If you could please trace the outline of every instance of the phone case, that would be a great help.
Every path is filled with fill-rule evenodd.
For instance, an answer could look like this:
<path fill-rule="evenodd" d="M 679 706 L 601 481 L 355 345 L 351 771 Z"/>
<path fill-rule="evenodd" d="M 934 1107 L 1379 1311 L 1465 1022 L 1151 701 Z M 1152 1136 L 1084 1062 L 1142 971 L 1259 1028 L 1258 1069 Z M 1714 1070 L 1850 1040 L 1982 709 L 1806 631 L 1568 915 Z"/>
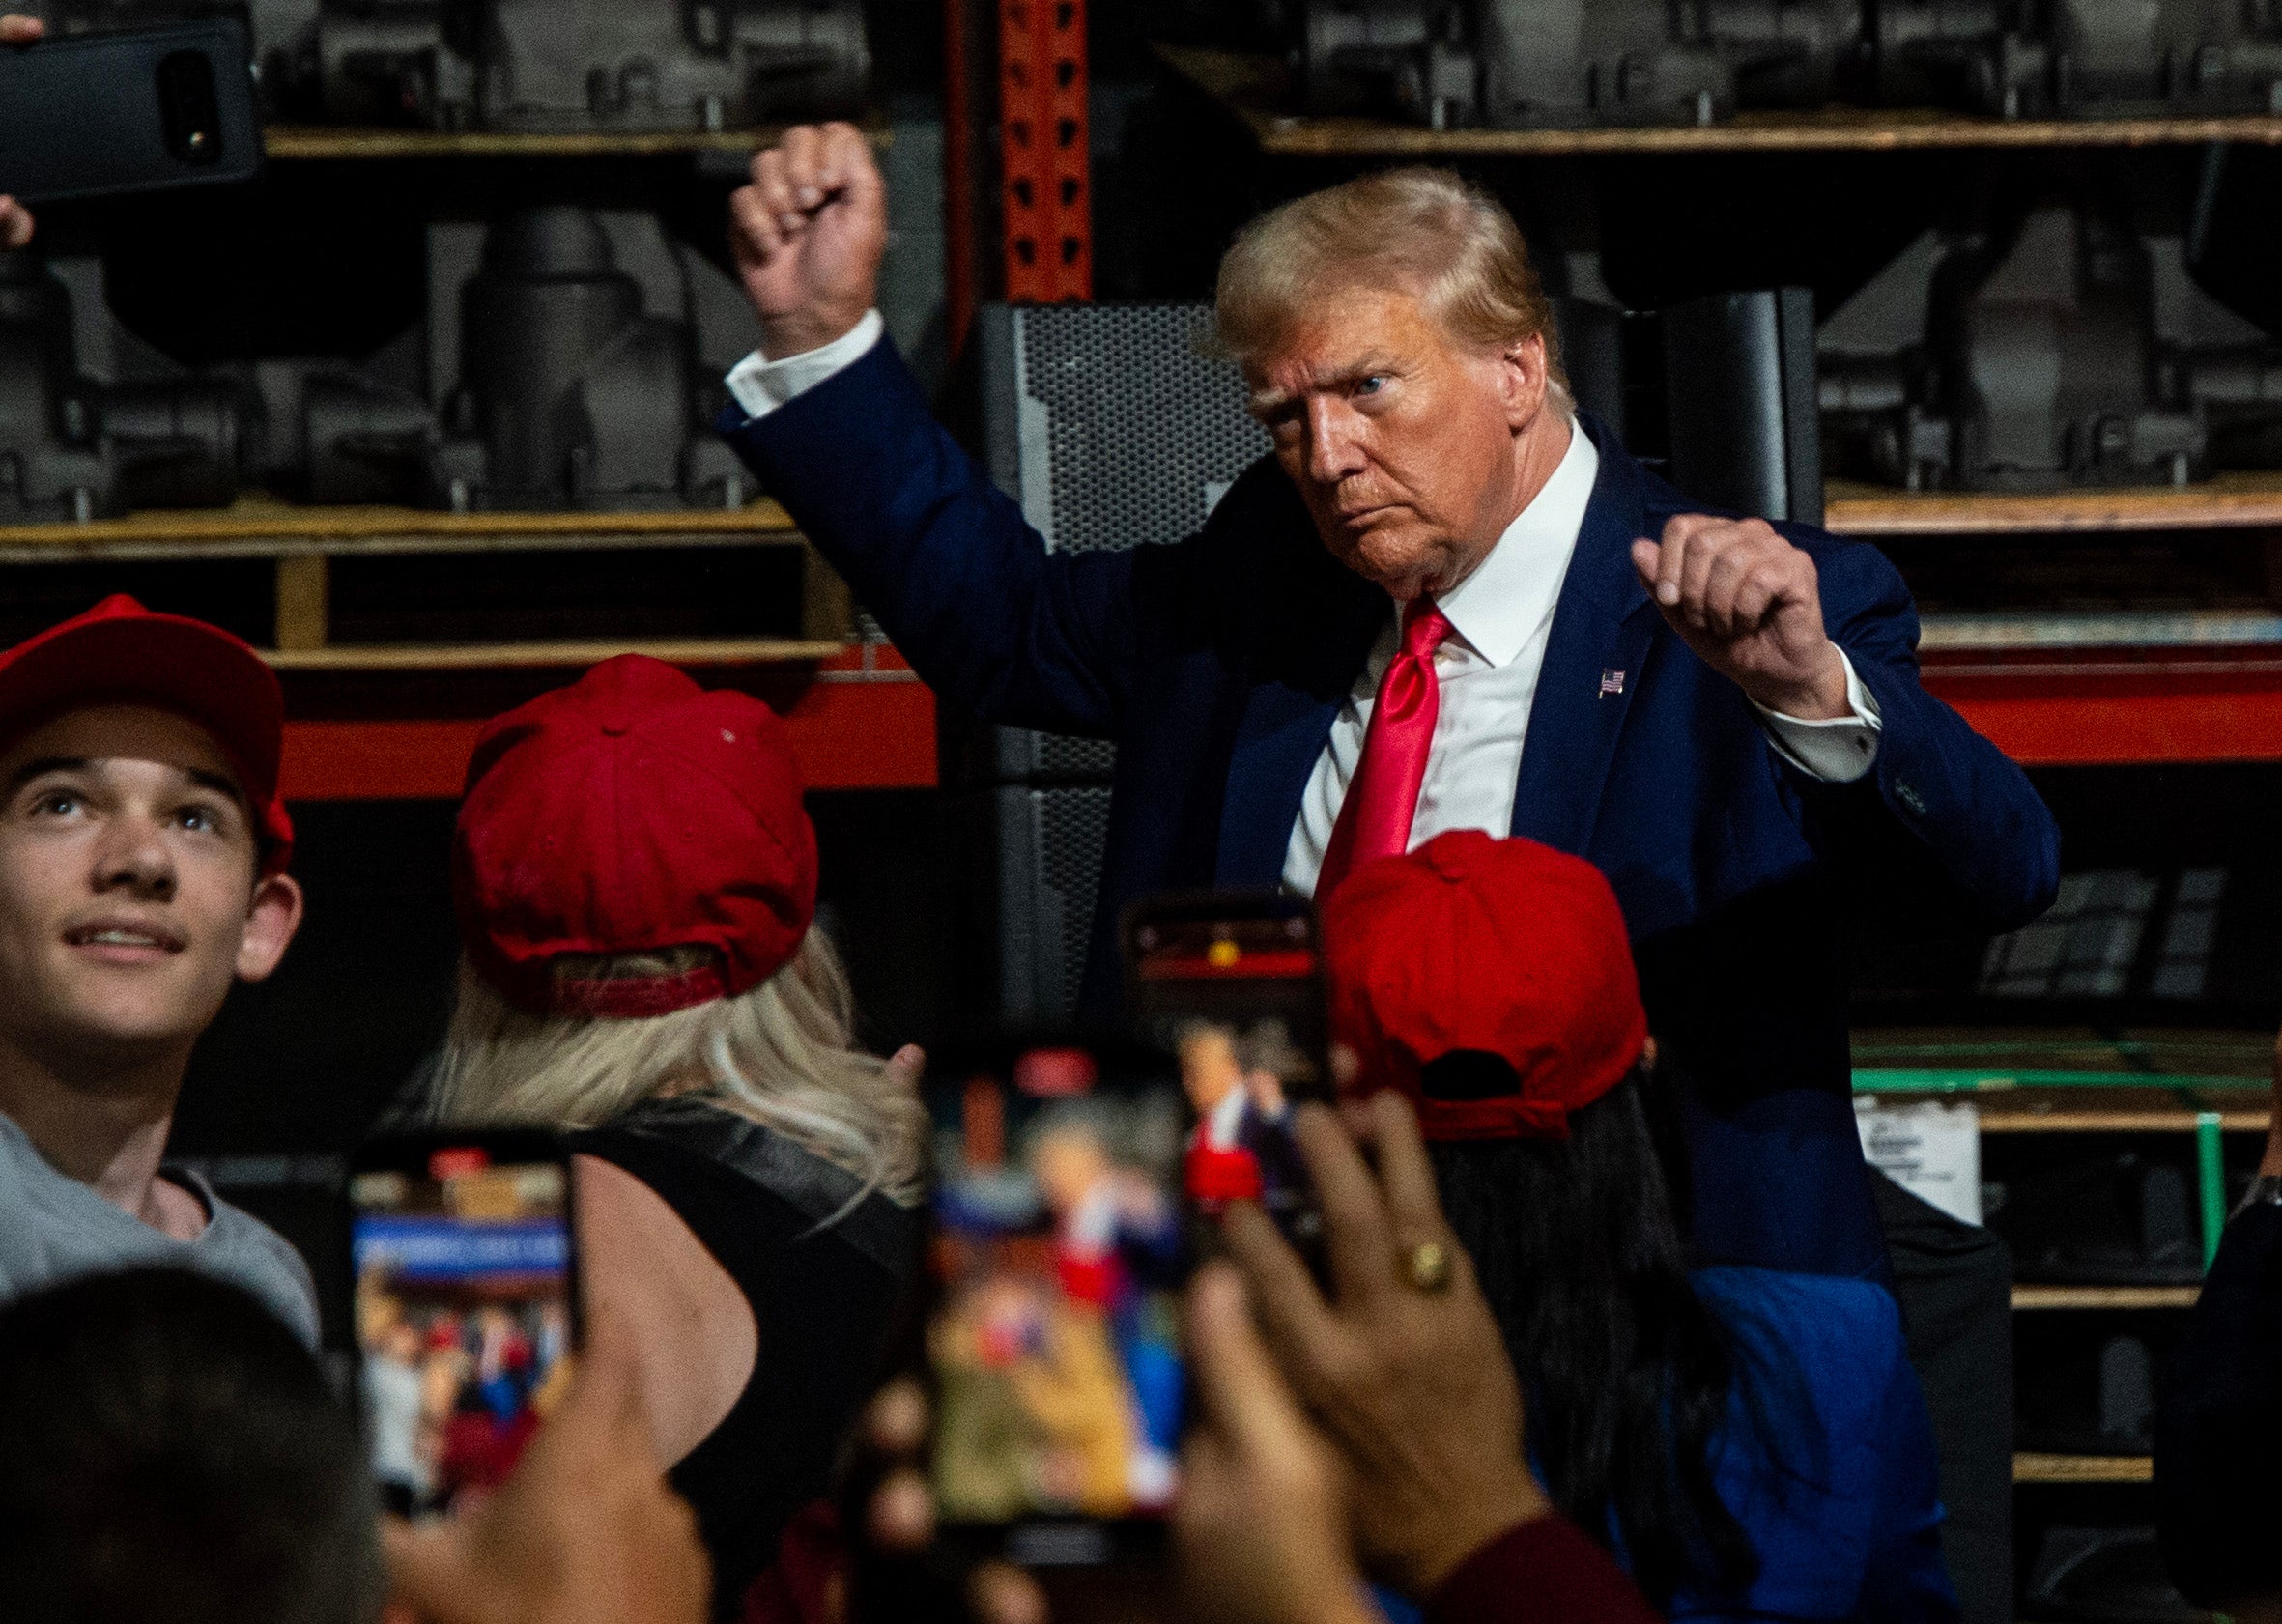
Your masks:
<path fill-rule="evenodd" d="M 51 39 L 27 46 L 0 46 L 0 192 L 32 202 L 243 181 L 259 173 L 263 157 L 246 35 L 236 20 L 217 18 L 144 31 Z"/>

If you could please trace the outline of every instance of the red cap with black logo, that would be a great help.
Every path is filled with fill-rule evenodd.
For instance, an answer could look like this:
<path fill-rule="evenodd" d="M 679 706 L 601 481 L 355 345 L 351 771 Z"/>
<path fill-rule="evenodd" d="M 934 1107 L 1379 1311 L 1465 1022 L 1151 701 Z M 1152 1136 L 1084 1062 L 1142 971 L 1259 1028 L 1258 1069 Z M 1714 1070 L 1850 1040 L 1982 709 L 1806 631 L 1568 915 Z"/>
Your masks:
<path fill-rule="evenodd" d="M 117 593 L 92 609 L 0 653 L 0 739 L 12 742 L 68 712 L 103 704 L 143 704 L 195 722 L 213 737 L 240 781 L 255 820 L 263 872 L 281 872 L 291 859 L 293 826 L 277 788 L 283 735 L 283 698 L 274 671 L 248 643 L 219 627 L 190 617 L 150 612 L 132 597 Z"/>
<path fill-rule="evenodd" d="M 491 722 L 476 744 L 456 828 L 453 893 L 463 942 L 477 970 L 511 1003 L 538 1013 L 626 1018 L 652 1016 L 747 991 L 790 960 L 814 914 L 817 857 L 797 766 L 781 720 L 761 701 L 736 691 L 707 691 L 670 664 L 626 654 Z M 565 979 L 555 972 L 563 954 L 607 957 L 695 947 L 711 950 L 704 964 L 651 978 Z"/>
<path fill-rule="evenodd" d="M 1322 919 L 1333 1037 L 1355 1051 L 1365 1085 L 1394 1085 L 1414 1099 L 1428 1140 L 1566 1136 L 1568 1114 L 1603 1096 L 1631 1070 L 1644 1050 L 1646 1023 L 1622 914 L 1607 879 L 1589 863 L 1532 841 L 1461 830 L 1440 836 L 1407 855 L 1381 858 L 1356 869 L 1324 904 Z M 1452 1092 L 1439 1087 L 1436 1063 L 1458 1055 L 1495 1056 L 1496 1088 Z"/>

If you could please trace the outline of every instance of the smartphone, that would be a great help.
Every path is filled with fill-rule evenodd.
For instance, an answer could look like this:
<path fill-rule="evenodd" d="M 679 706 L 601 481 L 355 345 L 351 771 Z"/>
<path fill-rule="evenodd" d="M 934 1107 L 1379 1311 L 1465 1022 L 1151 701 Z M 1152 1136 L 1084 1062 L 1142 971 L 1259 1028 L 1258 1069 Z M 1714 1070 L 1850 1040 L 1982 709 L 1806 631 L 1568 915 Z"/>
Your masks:
<path fill-rule="evenodd" d="M 528 1131 L 404 1135 L 370 1142 L 353 1158 L 348 1182 L 349 1240 L 360 1392 L 375 1474 L 386 1506 L 410 1517 L 446 1511 L 462 1493 L 499 1486 L 570 1381 L 581 1324 L 573 1180 L 568 1153 L 556 1135 Z"/>
<path fill-rule="evenodd" d="M 1175 1073 L 1159 1055 L 1137 1048 L 1026 1047 L 1014 1040 L 935 1055 L 926 1093 L 938 1142 L 926 1348 L 934 1415 L 929 1460 L 941 1525 L 969 1553 L 1052 1569 L 1098 1566 L 1157 1552 L 1174 1492 L 1184 1396 L 1178 1303 L 1196 1248 L 1181 1178 L 1187 1112 Z"/>
<path fill-rule="evenodd" d="M 1328 1060 L 1326 1003 L 1316 914 L 1307 899 L 1276 891 L 1183 894 L 1143 899 L 1128 907 L 1122 921 L 1127 1012 L 1137 1041 L 1173 1062 L 1194 1120 L 1184 1150 L 1184 1187 L 1188 1200 L 1208 1217 L 1237 1198 L 1258 1201 L 1303 1252 L 1320 1243 L 1321 1217 L 1291 1125 L 1293 1109 L 1306 1100 L 1329 1101 L 1335 1097 Z"/>
<path fill-rule="evenodd" d="M 252 179 L 259 172 L 263 157 L 246 33 L 235 19 L 220 17 L 147 30 L 62 37 L 0 49 L 0 190 L 30 203 Z"/>

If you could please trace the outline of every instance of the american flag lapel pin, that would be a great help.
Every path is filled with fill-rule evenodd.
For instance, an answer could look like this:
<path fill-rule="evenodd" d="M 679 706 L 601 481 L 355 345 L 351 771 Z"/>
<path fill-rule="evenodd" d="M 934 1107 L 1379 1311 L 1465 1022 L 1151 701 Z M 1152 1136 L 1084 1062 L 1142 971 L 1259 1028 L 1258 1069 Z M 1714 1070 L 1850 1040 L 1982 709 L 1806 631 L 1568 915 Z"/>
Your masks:
<path fill-rule="evenodd" d="M 1600 677 L 1599 688 L 1599 696 L 1604 697 L 1622 694 L 1627 674 L 1623 670 L 1603 670 Z"/>

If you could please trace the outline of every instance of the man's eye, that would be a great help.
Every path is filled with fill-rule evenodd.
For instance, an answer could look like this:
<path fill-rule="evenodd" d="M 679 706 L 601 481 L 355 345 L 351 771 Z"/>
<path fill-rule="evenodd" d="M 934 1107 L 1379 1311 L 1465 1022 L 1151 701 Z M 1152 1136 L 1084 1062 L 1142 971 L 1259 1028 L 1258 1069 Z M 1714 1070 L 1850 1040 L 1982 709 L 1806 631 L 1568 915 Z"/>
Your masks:
<path fill-rule="evenodd" d="M 178 820 L 182 828 L 192 832 L 207 833 L 214 832 L 221 827 L 220 815 L 214 809 L 199 806 L 191 806 L 182 809 L 178 815 Z"/>
<path fill-rule="evenodd" d="M 1387 380 L 1382 375 L 1370 375 L 1357 382 L 1355 391 L 1357 395 L 1368 396 L 1380 393 Z"/>
<path fill-rule="evenodd" d="M 83 805 L 81 798 L 72 792 L 57 790 L 43 793 L 35 800 L 31 810 L 35 815 L 49 816 L 69 816 L 80 811 Z"/>

